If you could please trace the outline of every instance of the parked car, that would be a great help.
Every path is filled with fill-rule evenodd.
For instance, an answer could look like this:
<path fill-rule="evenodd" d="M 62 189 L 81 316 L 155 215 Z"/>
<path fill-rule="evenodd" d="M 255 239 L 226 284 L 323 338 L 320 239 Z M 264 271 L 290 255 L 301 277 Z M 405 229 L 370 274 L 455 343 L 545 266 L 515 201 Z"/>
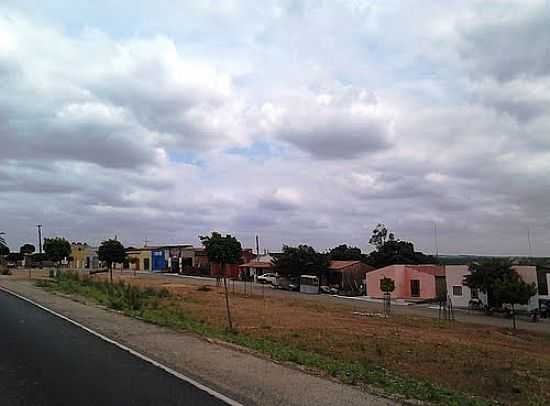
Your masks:
<path fill-rule="evenodd" d="M 266 273 L 257 277 L 257 281 L 261 283 L 268 283 L 274 285 L 278 284 L 277 283 L 277 275 L 274 273 Z"/>
<path fill-rule="evenodd" d="M 299 282 L 299 278 L 295 277 L 291 277 L 289 280 L 288 286 L 288 290 L 294 291 L 298 291 L 300 287 Z"/>
<path fill-rule="evenodd" d="M 338 289 L 336 288 L 324 285 L 322 286 L 320 286 L 320 292 L 326 294 L 330 294 L 334 295 L 338 294 Z"/>

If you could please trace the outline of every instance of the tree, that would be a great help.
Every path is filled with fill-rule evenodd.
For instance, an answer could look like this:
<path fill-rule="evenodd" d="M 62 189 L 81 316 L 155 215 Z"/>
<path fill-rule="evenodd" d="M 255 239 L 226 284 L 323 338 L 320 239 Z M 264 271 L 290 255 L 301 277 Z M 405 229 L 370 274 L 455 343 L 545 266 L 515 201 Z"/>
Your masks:
<path fill-rule="evenodd" d="M 384 276 L 381 280 L 380 283 L 380 288 L 384 293 L 384 315 L 387 316 L 390 311 L 391 299 L 391 294 L 395 289 L 395 283 L 393 279 Z"/>
<path fill-rule="evenodd" d="M 522 280 L 520 276 L 516 273 L 508 275 L 502 279 L 496 280 L 494 286 L 494 294 L 497 302 L 503 304 L 510 304 L 512 308 L 513 328 L 516 329 L 515 304 L 527 305 L 531 297 L 537 293 L 536 285 L 534 283 L 529 284 Z"/>
<path fill-rule="evenodd" d="M 368 264 L 378 268 L 396 264 L 433 264 L 439 262 L 432 256 L 423 254 L 422 252 L 415 252 L 413 242 L 402 241 L 396 238 L 394 233 L 388 231 L 387 227 L 382 224 L 378 224 L 372 233 L 369 243 L 377 249 L 369 254 L 365 261 Z"/>
<path fill-rule="evenodd" d="M 495 289 L 498 281 L 510 280 L 520 276 L 512 269 L 512 262 L 506 258 L 491 258 L 470 264 L 469 268 L 470 274 L 465 276 L 464 280 L 464 284 L 472 289 L 477 289 L 487 295 L 487 304 L 489 308 L 500 307 L 502 303 L 496 298 Z"/>
<path fill-rule="evenodd" d="M 239 262 L 242 255 L 242 247 L 240 242 L 234 237 L 228 234 L 224 236 L 217 232 L 212 232 L 211 236 L 201 236 L 199 237 L 206 250 L 209 261 L 210 263 L 220 263 L 221 272 L 223 277 L 226 309 L 228 327 L 231 332 L 233 329 L 230 309 L 225 267 L 228 264 L 236 264 Z"/>
<path fill-rule="evenodd" d="M 48 260 L 52 261 L 58 264 L 65 258 L 69 258 L 71 251 L 71 245 L 66 239 L 59 237 L 53 238 L 46 238 L 44 241 L 44 251 Z"/>
<path fill-rule="evenodd" d="M 103 241 L 98 249 L 98 259 L 106 263 L 108 267 L 110 274 L 110 282 L 112 283 L 113 279 L 112 272 L 112 267 L 113 263 L 123 263 L 126 259 L 127 254 L 123 245 L 117 240 L 113 239 L 108 239 L 110 240 Z"/>
<path fill-rule="evenodd" d="M 278 273 L 288 277 L 293 276 L 298 276 L 302 274 L 313 275 L 320 277 L 323 272 L 328 268 L 328 260 L 327 255 L 318 253 L 311 247 L 307 245 L 300 245 L 297 247 L 292 247 L 284 245 L 283 248 L 283 253 L 273 260 L 273 270 Z"/>
<path fill-rule="evenodd" d="M 369 244 L 373 245 L 378 249 L 384 245 L 386 241 L 386 239 L 388 235 L 388 231 L 385 225 L 383 224 L 377 224 L 376 228 L 372 231 L 372 235 L 369 241 Z M 392 236 L 392 240 L 394 238 L 393 234 L 389 234 Z"/>
<path fill-rule="evenodd" d="M 0 232 L 0 256 L 4 256 L 9 254 L 10 252 L 10 250 L 8 246 L 4 237 L 2 236 L 3 232 Z"/>
<path fill-rule="evenodd" d="M 432 264 L 437 263 L 437 259 L 432 256 L 415 251 L 413 243 L 405 241 L 397 240 L 393 239 L 386 242 L 376 250 L 369 254 L 366 260 L 368 264 L 378 268 L 396 264 Z"/>
<path fill-rule="evenodd" d="M 27 243 L 20 247 L 20 253 L 23 254 L 31 254 L 35 252 L 35 250 L 36 250 L 34 245 Z"/>
<path fill-rule="evenodd" d="M 349 247 L 345 244 L 341 244 L 336 247 L 331 249 L 329 253 L 329 260 L 358 260 L 362 261 L 366 258 L 362 253 L 360 248 L 354 247 Z"/>
<path fill-rule="evenodd" d="M 384 293 L 388 293 L 391 294 L 395 289 L 395 283 L 393 279 L 386 277 L 384 277 L 380 282 L 380 288 Z"/>

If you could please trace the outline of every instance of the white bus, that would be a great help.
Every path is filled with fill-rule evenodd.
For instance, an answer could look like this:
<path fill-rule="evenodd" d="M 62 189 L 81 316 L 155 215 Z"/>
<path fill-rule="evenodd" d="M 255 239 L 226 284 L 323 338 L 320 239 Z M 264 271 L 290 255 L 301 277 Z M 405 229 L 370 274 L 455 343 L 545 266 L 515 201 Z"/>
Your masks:
<path fill-rule="evenodd" d="M 300 291 L 301 293 L 312 294 L 318 294 L 319 292 L 319 279 L 317 276 L 307 275 L 301 275 L 300 278 Z"/>

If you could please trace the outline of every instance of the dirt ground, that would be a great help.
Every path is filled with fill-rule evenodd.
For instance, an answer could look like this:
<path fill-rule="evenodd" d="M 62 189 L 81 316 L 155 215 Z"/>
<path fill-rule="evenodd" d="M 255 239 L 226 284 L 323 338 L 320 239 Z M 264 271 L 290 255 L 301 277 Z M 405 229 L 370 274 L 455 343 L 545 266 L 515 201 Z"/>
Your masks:
<path fill-rule="evenodd" d="M 449 388 L 498 400 L 508 404 L 550 404 L 550 336 L 531 332 L 456 322 L 452 324 L 418 316 L 398 315 L 385 319 L 376 314 L 360 312 L 351 305 L 322 304 L 298 299 L 283 299 L 259 294 L 251 296 L 235 293 L 230 298 L 234 322 L 240 332 L 258 338 L 266 338 L 347 361 L 360 361 L 383 366 L 402 375 L 431 382 Z M 186 283 L 184 279 L 170 280 L 128 274 L 114 276 L 140 286 L 165 287 L 178 296 L 174 300 L 187 313 L 214 326 L 223 326 L 225 322 L 223 289 L 214 287 L 201 291 L 196 284 Z"/>

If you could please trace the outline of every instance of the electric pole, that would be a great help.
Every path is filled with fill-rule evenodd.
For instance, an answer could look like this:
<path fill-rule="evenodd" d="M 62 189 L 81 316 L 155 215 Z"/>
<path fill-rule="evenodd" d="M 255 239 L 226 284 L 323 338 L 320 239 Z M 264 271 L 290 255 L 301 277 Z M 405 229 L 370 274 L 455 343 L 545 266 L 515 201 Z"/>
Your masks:
<path fill-rule="evenodd" d="M 438 258 L 439 249 L 438 242 L 437 227 L 437 223 L 434 223 L 434 236 L 435 254 L 436 258 Z"/>
<path fill-rule="evenodd" d="M 40 224 L 36 225 L 36 226 L 38 230 L 38 237 L 39 249 L 39 253 L 42 254 L 42 227 L 44 227 Z"/>

